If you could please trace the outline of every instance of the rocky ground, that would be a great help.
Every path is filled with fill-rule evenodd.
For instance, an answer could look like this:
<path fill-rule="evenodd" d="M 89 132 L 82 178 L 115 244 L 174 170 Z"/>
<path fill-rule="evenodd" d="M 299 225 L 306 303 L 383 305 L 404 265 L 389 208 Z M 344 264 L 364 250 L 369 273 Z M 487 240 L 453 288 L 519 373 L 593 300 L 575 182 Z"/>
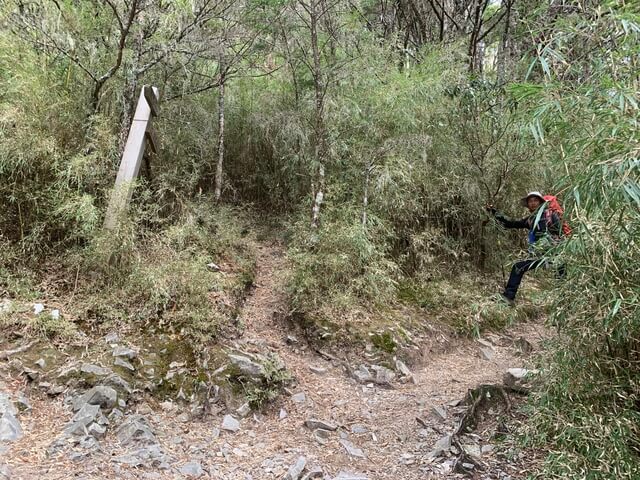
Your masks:
<path fill-rule="evenodd" d="M 279 246 L 265 245 L 260 248 L 256 285 L 242 311 L 243 336 L 227 339 L 228 354 L 220 372 L 229 371 L 229 365 L 244 378 L 258 377 L 272 379 L 283 373 L 282 364 L 292 377 L 281 397 L 257 412 L 208 382 L 200 381 L 205 402 L 197 405 L 192 401 L 199 395 L 179 390 L 174 399 L 162 401 L 129 383 L 119 372 L 132 371 L 142 378 L 154 369 L 154 347 L 132 348 L 115 335 L 98 340 L 111 354 L 94 363 L 81 359 L 73 364 L 74 372 L 92 378 L 91 387 L 79 388 L 64 382 L 70 372 L 56 371 L 57 383 L 38 374 L 46 368 L 46 358 L 24 357 L 35 346 L 23 345 L 24 351 L 0 351 L 0 479 L 122 478 L 139 479 L 207 478 L 236 480 L 281 479 L 429 479 L 452 478 L 509 479 L 524 478 L 535 469 L 535 456 L 518 451 L 506 435 L 515 421 L 513 415 L 526 390 L 522 369 L 530 355 L 548 333 L 534 322 L 516 326 L 500 334 L 488 335 L 479 341 L 459 340 L 409 366 L 399 361 L 379 365 L 371 352 L 364 351 L 357 361 L 344 358 L 342 352 L 315 351 L 284 323 L 277 272 L 283 271 L 283 255 Z M 163 376 L 168 381 L 186 367 L 174 361 Z"/>

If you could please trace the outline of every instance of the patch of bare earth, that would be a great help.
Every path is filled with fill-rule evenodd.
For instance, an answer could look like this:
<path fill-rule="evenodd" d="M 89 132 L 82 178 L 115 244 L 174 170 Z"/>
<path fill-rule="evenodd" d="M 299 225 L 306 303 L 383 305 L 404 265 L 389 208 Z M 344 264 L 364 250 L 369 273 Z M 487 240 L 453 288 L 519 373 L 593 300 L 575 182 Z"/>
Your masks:
<path fill-rule="evenodd" d="M 266 410 L 240 420 L 241 428 L 235 434 L 219 429 L 224 411 L 216 411 L 202 419 L 187 419 L 178 411 L 151 404 L 154 411 L 144 410 L 171 465 L 170 469 L 134 468 L 117 464 L 111 459 L 126 452 L 109 429 L 99 451 L 72 462 L 67 455 L 48 457 L 47 448 L 71 417 L 59 400 L 34 397 L 31 410 L 20 416 L 25 436 L 18 442 L 2 445 L 0 449 L 13 479 L 120 478 L 186 478 L 179 470 L 186 462 L 197 462 L 203 469 L 202 478 L 241 480 L 281 479 L 300 456 L 305 456 L 308 471 L 316 465 L 322 469 L 326 478 L 334 478 L 341 472 L 349 472 L 371 480 L 404 480 L 438 478 L 463 478 L 463 474 L 453 471 L 449 454 L 433 457 L 434 445 L 453 430 L 464 407 L 452 406 L 478 385 L 501 383 L 505 369 L 525 366 L 526 362 L 513 340 L 522 338 L 536 348 L 547 333 L 541 326 L 531 323 L 515 326 L 504 333 L 487 338 L 492 348 L 474 341 L 458 341 L 448 352 L 430 356 L 424 364 L 412 366 L 415 383 L 394 381 L 391 388 L 359 383 L 348 375 L 340 362 L 323 358 L 302 342 L 287 341 L 290 330 L 282 321 L 283 298 L 279 288 L 285 265 L 283 250 L 279 245 L 262 245 L 259 250 L 258 269 L 254 290 L 247 299 L 241 318 L 244 328 L 243 337 L 228 342 L 247 351 L 267 348 L 278 353 L 295 380 L 289 392 Z M 482 469 L 472 473 L 476 478 L 491 479 L 523 478 L 522 460 L 505 460 L 505 448 L 493 438 L 485 438 L 478 432 L 477 445 L 485 448 L 481 459 Z M 304 424 L 310 417 L 330 422 L 340 427 L 320 443 Z M 0 391 L 24 391 L 25 384 L 15 382 L 8 384 L 6 375 L 0 383 Z M 139 404 L 135 409 L 149 409 L 148 404 Z M 433 411 L 439 406 L 440 415 Z"/>

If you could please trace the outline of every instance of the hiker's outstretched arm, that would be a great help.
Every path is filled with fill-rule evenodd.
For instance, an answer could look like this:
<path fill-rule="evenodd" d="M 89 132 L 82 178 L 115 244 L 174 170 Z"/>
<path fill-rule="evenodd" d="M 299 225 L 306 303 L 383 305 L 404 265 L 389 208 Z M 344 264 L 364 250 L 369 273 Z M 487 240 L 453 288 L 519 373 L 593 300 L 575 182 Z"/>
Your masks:
<path fill-rule="evenodd" d="M 497 221 L 505 228 L 512 229 L 530 229 L 529 220 L 529 216 L 522 219 L 512 219 L 502 214 L 503 213 L 496 212 L 494 216 Z"/>

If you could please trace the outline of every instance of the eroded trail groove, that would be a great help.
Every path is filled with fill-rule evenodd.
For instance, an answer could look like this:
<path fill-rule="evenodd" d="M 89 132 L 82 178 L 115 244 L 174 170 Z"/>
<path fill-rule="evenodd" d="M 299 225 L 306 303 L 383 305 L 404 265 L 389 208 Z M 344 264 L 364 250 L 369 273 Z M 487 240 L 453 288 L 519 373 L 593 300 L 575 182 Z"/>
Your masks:
<path fill-rule="evenodd" d="M 452 346 L 449 352 L 431 356 L 423 365 L 410 366 L 415 382 L 394 380 L 390 387 L 358 382 L 348 374 L 342 362 L 321 356 L 297 336 L 286 323 L 281 285 L 285 264 L 283 247 L 276 244 L 262 244 L 259 248 L 257 277 L 239 317 L 244 329 L 241 337 L 228 341 L 229 347 L 248 352 L 270 351 L 277 354 L 294 378 L 286 393 L 264 410 L 239 419 L 240 427 L 235 433 L 221 429 L 225 408 L 214 409 L 203 418 L 190 417 L 188 407 L 175 403 L 143 401 L 131 406 L 127 415 L 141 414 L 147 418 L 162 455 L 158 460 L 144 463 L 113 461 L 135 453 L 140 445 L 123 446 L 111 428 L 92 454 L 50 456 L 46 454 L 49 444 L 61 432 L 71 416 L 59 400 L 37 398 L 31 401 L 31 413 L 21 416 L 25 436 L 17 442 L 0 448 L 14 479 L 119 478 L 210 478 L 231 480 L 301 478 L 392 480 L 440 478 L 464 478 L 464 474 L 454 471 L 452 454 L 441 455 L 442 440 L 455 429 L 462 407 L 455 406 L 469 390 L 483 384 L 501 383 L 505 370 L 514 367 L 523 367 L 526 360 L 513 341 L 527 342 L 535 348 L 542 338 L 542 327 L 531 323 L 517 326 L 502 334 L 489 336 L 482 342 L 462 341 Z M 521 478 L 522 467 L 505 460 L 494 439 L 484 438 L 480 428 L 474 446 L 481 458 L 484 470 L 472 472 L 474 478 L 495 479 Z M 302 457 L 306 463 L 305 474 L 285 478 L 290 468 Z M 311 419 L 321 420 L 331 427 L 328 431 L 314 431 L 304 424 Z M 21 386 L 4 384 L 3 390 L 15 391 Z M 303 477 L 316 470 L 318 476 Z"/>

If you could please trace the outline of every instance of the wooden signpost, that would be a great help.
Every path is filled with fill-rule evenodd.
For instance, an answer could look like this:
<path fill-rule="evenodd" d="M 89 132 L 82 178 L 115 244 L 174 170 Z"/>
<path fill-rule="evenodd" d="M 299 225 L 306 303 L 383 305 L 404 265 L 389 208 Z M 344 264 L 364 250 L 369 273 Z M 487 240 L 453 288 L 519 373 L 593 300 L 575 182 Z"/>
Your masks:
<path fill-rule="evenodd" d="M 151 119 L 159 114 L 159 92 L 157 88 L 145 85 L 142 89 L 137 105 L 121 160 L 114 188 L 111 195 L 105 219 L 104 227 L 110 230 L 116 227 L 119 219 L 127 210 L 133 191 L 134 183 L 138 176 L 143 159 L 146 145 L 148 143 L 152 152 L 156 153 L 159 148 L 156 137 L 151 127 Z"/>

